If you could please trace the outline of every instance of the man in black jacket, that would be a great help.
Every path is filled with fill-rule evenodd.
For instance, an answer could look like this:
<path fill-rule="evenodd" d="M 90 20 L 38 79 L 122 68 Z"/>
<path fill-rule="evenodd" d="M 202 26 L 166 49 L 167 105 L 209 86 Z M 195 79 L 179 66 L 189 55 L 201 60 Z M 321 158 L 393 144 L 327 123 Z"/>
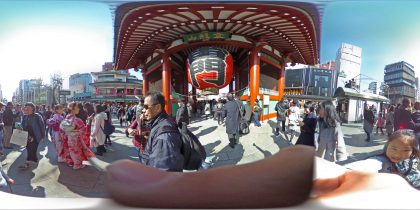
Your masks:
<path fill-rule="evenodd" d="M 12 110 L 13 106 L 13 104 L 12 102 L 8 102 L 5 110 L 3 114 L 4 132 L 4 148 L 8 149 L 12 149 L 10 142 L 13 131 L 13 129 L 14 115 Z"/>
<path fill-rule="evenodd" d="M 41 140 L 45 139 L 45 126 L 43 118 L 40 114 L 34 112 L 35 108 L 34 104 L 30 102 L 25 104 L 24 110 L 25 114 L 22 123 L 21 128 L 16 129 L 22 129 L 28 132 L 28 142 L 26 147 L 27 153 L 27 159 L 25 163 L 18 168 L 22 169 L 26 169 L 37 162 L 38 162 L 38 146 Z"/>
<path fill-rule="evenodd" d="M 288 102 L 288 101 L 283 99 L 277 103 L 275 107 L 275 110 L 277 114 L 277 123 L 275 131 L 276 138 L 277 137 L 280 135 L 280 125 L 281 123 L 282 131 L 285 132 L 285 126 L 286 118 L 287 114 L 286 114 L 289 107 Z"/>
<path fill-rule="evenodd" d="M 146 126 L 151 129 L 151 130 L 145 149 L 144 153 L 142 156 L 142 163 L 149 166 L 167 171 L 177 171 L 182 172 L 184 165 L 184 158 L 181 150 L 183 143 L 176 122 L 170 118 L 164 109 L 165 105 L 164 96 L 159 92 L 149 92 L 146 96 L 144 103 L 143 114 L 146 121 Z M 176 132 L 162 132 L 166 128 L 170 128 L 167 130 L 176 130 Z"/>

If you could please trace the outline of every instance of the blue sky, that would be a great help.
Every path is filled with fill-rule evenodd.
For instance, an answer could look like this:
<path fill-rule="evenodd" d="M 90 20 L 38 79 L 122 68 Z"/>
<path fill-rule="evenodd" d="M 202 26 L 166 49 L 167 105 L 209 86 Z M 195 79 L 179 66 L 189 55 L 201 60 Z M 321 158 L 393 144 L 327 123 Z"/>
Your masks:
<path fill-rule="evenodd" d="M 383 72 L 385 65 L 403 60 L 412 64 L 415 68 L 420 69 L 420 61 L 418 57 L 420 54 L 420 14 L 418 10 L 420 7 L 420 1 L 337 1 L 329 4 L 325 9 L 322 26 L 321 53 L 321 62 L 336 58 L 336 53 L 341 43 L 344 42 L 358 46 L 362 48 L 362 74 L 369 76 L 379 81 L 383 81 Z M 367 86 L 369 81 L 362 81 L 362 87 Z M 419 75 L 417 70 L 415 75 Z"/>
<path fill-rule="evenodd" d="M 20 80 L 42 77 L 46 82 L 52 72 L 61 72 L 65 77 L 74 73 L 100 71 L 103 62 L 112 61 L 113 51 L 113 24 L 110 11 L 107 5 L 95 2 L 75 1 L 0 1 L 0 51 L 1 73 L 6 72 L 12 73 L 11 77 L 0 76 L 0 82 L 5 96 L 10 99 Z M 362 48 L 362 74 L 368 75 L 379 81 L 383 81 L 383 69 L 386 64 L 404 60 L 412 64 L 420 69 L 420 62 L 418 58 L 420 46 L 420 14 L 417 10 L 420 6 L 420 1 L 333 1 L 326 6 L 322 22 L 321 39 L 321 62 L 335 59 L 337 51 L 342 42 L 353 44 Z M 364 87 L 371 81 L 365 81 Z"/>
<path fill-rule="evenodd" d="M 41 78 L 48 84 L 51 73 L 60 72 L 66 78 L 64 82 L 68 82 L 68 76 L 78 72 L 92 72 L 100 70 L 103 63 L 107 61 L 112 61 L 113 51 L 113 24 L 110 11 L 107 5 L 101 3 L 78 1 L 0 1 L 0 51 L 1 73 L 8 71 L 8 77 L 1 75 L 0 80 L 4 96 L 10 100 L 21 79 Z"/>

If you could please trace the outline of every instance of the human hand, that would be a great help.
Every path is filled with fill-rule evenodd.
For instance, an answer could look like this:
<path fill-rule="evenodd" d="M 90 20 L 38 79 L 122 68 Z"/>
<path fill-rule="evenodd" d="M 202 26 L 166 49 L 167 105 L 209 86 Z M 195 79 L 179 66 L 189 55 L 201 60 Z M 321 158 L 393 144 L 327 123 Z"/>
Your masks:
<path fill-rule="evenodd" d="M 325 179 L 316 179 L 313 183 L 313 188 L 312 197 L 326 205 L 333 207 L 336 206 L 345 206 L 348 208 L 362 208 L 373 207 L 379 209 L 385 208 L 389 209 L 399 209 L 407 207 L 414 207 L 410 201 L 417 200 L 420 195 L 420 192 L 411 187 L 406 180 L 397 175 L 384 173 L 368 173 L 350 170 L 337 177 Z M 400 202 L 395 202 L 397 200 Z"/>
<path fill-rule="evenodd" d="M 120 203 L 131 206 L 140 207 L 168 208 L 269 208 L 290 206 L 299 204 L 308 199 L 312 183 L 314 150 L 310 147 L 304 146 L 293 146 L 263 160 L 248 164 L 215 168 L 196 172 L 186 173 L 167 172 L 153 168 L 129 160 L 119 161 L 107 167 L 107 189 L 110 197 Z M 258 202 L 254 201 L 258 196 Z"/>
<path fill-rule="evenodd" d="M 9 179 L 8 181 L 7 179 L 8 184 L 12 185 L 16 183 L 15 182 L 13 179 Z"/>

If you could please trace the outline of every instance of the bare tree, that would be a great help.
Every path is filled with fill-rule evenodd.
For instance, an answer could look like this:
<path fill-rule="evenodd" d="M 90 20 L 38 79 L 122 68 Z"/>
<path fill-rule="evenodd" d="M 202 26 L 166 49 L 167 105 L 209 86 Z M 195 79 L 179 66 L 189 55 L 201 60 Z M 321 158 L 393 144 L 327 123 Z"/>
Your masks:
<path fill-rule="evenodd" d="M 62 87 L 63 83 L 63 79 L 64 80 L 61 74 L 62 73 L 55 73 L 50 76 L 51 81 L 52 95 L 53 99 L 52 102 L 52 106 L 53 105 L 57 104 L 57 98 L 59 98 L 59 92 Z"/>

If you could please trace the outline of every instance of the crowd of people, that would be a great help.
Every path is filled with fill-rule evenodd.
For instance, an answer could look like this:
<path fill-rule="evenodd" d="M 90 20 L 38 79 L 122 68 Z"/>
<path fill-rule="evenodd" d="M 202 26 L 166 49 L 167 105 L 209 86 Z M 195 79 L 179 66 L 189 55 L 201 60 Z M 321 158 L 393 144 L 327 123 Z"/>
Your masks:
<path fill-rule="evenodd" d="M 126 106 L 98 104 L 82 104 L 73 102 L 68 104 L 67 109 L 60 105 L 56 105 L 53 109 L 44 106 L 38 107 L 31 103 L 26 103 L 23 108 L 18 104 L 14 105 L 10 102 L 6 105 L 0 103 L 0 108 L 6 106 L 0 117 L 3 137 L 0 143 L 0 151 L 13 148 L 9 142 L 14 129 L 20 129 L 28 132 L 27 153 L 27 161 L 19 168 L 26 169 L 33 166 L 38 161 L 37 154 L 37 148 L 40 141 L 51 136 L 51 141 L 55 146 L 59 162 L 63 162 L 77 170 L 84 167 L 83 162 L 97 155 L 103 155 L 106 151 L 106 145 L 111 145 L 110 135 L 113 131 L 112 126 L 112 116 L 116 117 L 125 130 L 127 137 L 132 136 L 134 145 L 138 151 L 139 162 L 143 165 L 158 169 L 162 171 L 181 172 L 185 169 L 185 162 L 189 157 L 185 156 L 185 136 L 188 132 L 188 124 L 192 123 L 192 113 L 197 112 L 197 116 L 212 117 L 220 126 L 224 124 L 230 147 L 234 148 L 239 143 L 239 139 L 252 122 L 256 128 L 261 127 L 260 119 L 261 113 L 261 102 L 257 99 L 253 108 L 249 100 L 244 104 L 232 94 L 228 94 L 225 100 L 199 102 L 195 108 L 187 101 L 182 100 L 178 101 L 179 108 L 174 119 L 164 109 L 166 105 L 163 95 L 159 92 L 149 92 L 138 104 Z M 348 169 L 361 170 L 365 168 L 379 172 L 398 174 L 414 187 L 420 189 L 420 173 L 418 169 L 418 161 L 420 157 L 418 140 L 420 128 L 420 102 L 417 102 L 411 111 L 411 101 L 405 98 L 402 104 L 397 106 L 390 106 L 387 111 L 381 111 L 377 116 L 373 108 L 365 104 L 364 121 L 364 129 L 367 134 L 368 142 L 375 123 L 378 129 L 386 128 L 389 139 L 384 148 L 383 154 L 346 165 Z M 294 137 L 298 137 L 296 143 L 313 147 L 317 156 L 332 162 L 339 162 L 348 159 L 340 118 L 333 101 L 329 100 L 321 102 L 303 102 L 296 100 L 281 99 L 276 105 L 275 110 L 277 112 L 274 136 L 281 137 L 281 132 L 291 145 Z M 3 184 L 13 184 L 14 180 L 3 174 Z"/>

